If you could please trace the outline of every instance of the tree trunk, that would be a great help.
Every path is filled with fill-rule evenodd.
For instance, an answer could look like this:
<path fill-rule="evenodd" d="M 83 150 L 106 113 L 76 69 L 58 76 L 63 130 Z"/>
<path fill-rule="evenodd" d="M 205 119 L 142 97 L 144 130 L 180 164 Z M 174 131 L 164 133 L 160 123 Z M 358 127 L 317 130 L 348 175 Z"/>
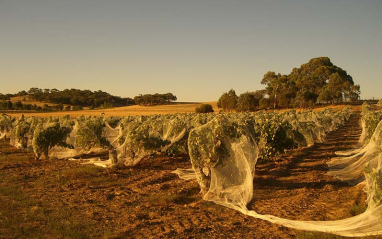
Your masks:
<path fill-rule="evenodd" d="M 278 108 L 277 107 L 277 95 L 278 85 L 275 89 L 274 98 L 274 109 Z"/>
<path fill-rule="evenodd" d="M 45 150 L 44 151 L 44 155 L 45 159 L 49 159 L 48 150 L 49 149 Z"/>

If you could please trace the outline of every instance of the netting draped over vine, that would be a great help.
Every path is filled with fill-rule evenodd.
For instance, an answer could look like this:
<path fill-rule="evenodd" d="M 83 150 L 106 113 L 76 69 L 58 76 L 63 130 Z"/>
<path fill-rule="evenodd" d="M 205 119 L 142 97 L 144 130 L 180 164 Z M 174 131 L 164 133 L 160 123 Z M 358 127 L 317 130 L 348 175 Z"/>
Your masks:
<path fill-rule="evenodd" d="M 378 161 L 378 157 L 382 151 L 382 120 L 378 125 L 367 146 L 360 149 L 356 151 L 351 151 L 348 153 L 356 153 L 349 156 L 333 158 L 328 164 L 330 168 L 328 174 L 338 178 L 341 180 L 346 181 L 350 184 L 354 185 L 359 183 L 365 180 L 364 168 L 367 163 L 371 164 L 373 168 L 376 168 Z"/>
<path fill-rule="evenodd" d="M 12 126 L 13 118 L 5 114 L 1 114 L 3 115 L 0 115 L 0 139 L 6 138 L 10 138 L 11 132 L 13 127 Z"/>
<path fill-rule="evenodd" d="M 20 148 L 33 150 L 33 141 L 37 148 L 44 144 L 43 137 L 33 140 L 36 128 L 40 131 L 46 131 L 46 127 L 55 121 L 56 127 L 70 129 L 70 134 L 65 134 L 66 138 L 45 146 L 43 153 L 35 150 L 37 159 L 41 156 L 56 158 L 78 158 L 85 154 L 100 154 L 115 151 L 117 155 L 117 162 L 121 164 L 134 165 L 144 158 L 159 152 L 164 152 L 174 155 L 182 153 L 188 155 L 188 147 L 187 142 L 190 131 L 195 128 L 203 125 L 215 118 L 215 114 L 192 114 L 157 115 L 151 116 L 133 116 L 108 118 L 103 116 L 93 117 L 79 117 L 74 119 L 67 117 L 45 119 L 34 117 L 21 117 L 17 119 L 4 115 L 0 118 L 1 128 L 1 137 L 10 137 L 10 143 Z M 223 115 L 231 120 L 246 126 L 252 130 L 254 139 L 259 146 L 260 157 L 265 158 L 274 156 L 279 152 L 299 146 L 306 146 L 322 139 L 324 133 L 323 128 L 327 129 L 328 125 L 318 127 L 317 123 L 326 113 L 335 118 L 336 114 L 330 111 L 324 113 L 308 112 L 298 113 L 292 111 L 284 114 L 259 112 L 255 113 L 231 114 Z M 56 129 L 57 137 L 60 137 L 60 129 Z M 100 161 L 99 156 L 93 160 Z"/>
<path fill-rule="evenodd" d="M 378 115 L 363 117 L 365 135 L 361 142 L 367 145 L 351 151 L 337 153 L 343 157 L 334 159 L 329 163 L 331 167 L 330 174 L 353 183 L 364 181 L 368 195 L 368 208 L 362 215 L 342 220 L 317 222 L 288 220 L 269 215 L 262 215 L 250 210 L 246 206 L 253 196 L 253 180 L 256 162 L 260 158 L 274 157 L 278 153 L 297 147 L 303 147 L 322 141 L 327 133 L 336 129 L 350 118 L 351 111 L 347 108 L 338 112 L 327 110 L 320 112 L 309 111 L 298 113 L 294 111 L 283 113 L 267 113 L 263 112 L 236 114 L 185 114 L 126 117 L 109 119 L 103 116 L 93 117 L 81 117 L 74 119 L 68 117 L 44 119 L 34 117 L 13 119 L 5 115 L 0 118 L 0 137 L 10 137 L 10 143 L 21 148 L 33 150 L 37 157 L 78 158 L 85 154 L 110 154 L 102 160 L 98 157 L 90 159 L 89 163 L 105 167 L 117 164 L 134 165 L 144 158 L 159 152 L 188 153 L 191 160 L 192 169 L 179 169 L 175 171 L 183 178 L 189 180 L 197 179 L 205 199 L 238 210 L 244 214 L 293 228 L 329 232 L 347 236 L 362 236 L 382 233 L 382 224 L 378 223 L 382 214 L 381 208 L 382 188 L 381 154 L 382 148 L 382 123 L 371 127 L 379 120 Z M 346 173 L 341 172 L 348 169 Z"/>
<path fill-rule="evenodd" d="M 223 116 L 219 116 L 206 124 L 191 131 L 188 142 L 191 161 L 197 179 L 204 195 L 203 199 L 226 205 L 245 205 L 251 200 L 253 192 L 253 181 L 256 160 L 258 152 L 256 143 L 250 128 L 245 125 L 241 125 Z M 185 177 L 184 172 L 182 177 Z"/>
<path fill-rule="evenodd" d="M 368 209 L 365 212 L 357 216 L 341 220 L 331 221 L 302 221 L 285 219 L 270 215 L 263 215 L 247 209 L 246 205 L 252 198 L 254 168 L 257 158 L 255 152 L 256 144 L 250 135 L 251 131 L 234 121 L 222 118 L 217 118 L 207 124 L 191 131 L 189 139 L 190 156 L 194 171 L 176 170 L 181 178 L 191 179 L 196 177 L 204 195 L 204 199 L 235 209 L 247 215 L 296 229 L 327 232 L 345 236 L 356 236 L 377 235 L 382 233 L 382 226 L 379 222 L 382 218 L 382 210 L 381 206 L 382 192 L 382 172 L 381 168 L 382 162 L 382 157 L 381 150 L 371 156 L 369 163 L 366 166 L 365 172 Z M 376 136 L 369 142 L 375 142 L 381 147 L 381 142 L 380 138 Z M 377 127 L 376 131 L 374 135 L 382 135 L 381 128 Z"/>
<path fill-rule="evenodd" d="M 342 151 L 335 153 L 340 157 L 333 158 L 328 163 L 330 170 L 328 174 L 347 182 L 352 185 L 354 185 L 363 182 L 365 179 L 364 169 L 366 164 L 371 163 L 375 169 L 377 161 L 375 162 L 382 150 L 382 111 L 372 111 L 368 105 L 363 105 L 361 121 L 362 129 L 361 137 L 357 148 L 352 150 Z"/>

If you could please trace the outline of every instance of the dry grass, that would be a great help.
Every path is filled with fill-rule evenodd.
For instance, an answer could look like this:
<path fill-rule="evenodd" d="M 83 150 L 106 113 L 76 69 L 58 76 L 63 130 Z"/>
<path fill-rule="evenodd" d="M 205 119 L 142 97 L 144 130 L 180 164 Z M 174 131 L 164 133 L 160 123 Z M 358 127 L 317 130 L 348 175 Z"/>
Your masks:
<path fill-rule="evenodd" d="M 117 116 L 140 115 L 168 114 L 181 113 L 186 113 L 195 112 L 195 108 L 202 103 L 175 103 L 170 105 L 150 106 L 152 107 L 134 105 L 130 106 L 107 109 L 90 110 L 74 111 L 52 112 L 44 113 L 7 113 L 12 116 L 18 117 L 22 114 L 25 116 L 36 116 L 40 117 L 61 116 L 69 115 L 72 117 L 77 117 L 83 115 L 90 115 L 95 116 L 99 115 L 103 113 L 107 116 Z M 217 102 L 206 102 L 212 105 L 215 112 L 218 112 Z"/>
<path fill-rule="evenodd" d="M 9 100 L 13 103 L 15 103 L 19 101 L 23 103 L 24 104 L 28 104 L 40 106 L 42 107 L 43 106 L 46 104 L 50 106 L 58 105 L 56 104 L 52 103 L 48 103 L 32 100 L 34 99 L 29 99 L 31 98 L 27 95 L 25 96 L 19 96 L 13 97 Z"/>
<path fill-rule="evenodd" d="M 204 102 L 200 103 L 192 102 L 179 102 L 168 105 L 150 106 L 141 106 L 137 105 L 105 109 L 88 110 L 88 109 L 77 111 L 48 112 L 43 113 L 6 113 L 14 117 L 18 117 L 22 114 L 25 116 L 52 117 L 64 116 L 69 115 L 72 117 L 78 117 L 83 115 L 90 116 L 97 116 L 103 114 L 106 116 L 113 116 L 146 115 L 164 114 L 185 113 L 195 112 L 195 108 L 202 104 L 202 103 L 211 104 L 215 112 L 219 112 L 217 105 L 217 101 L 212 102 Z M 342 105 L 336 105 L 334 106 L 330 105 L 328 106 L 315 108 L 314 111 L 320 111 L 326 108 L 333 108 L 335 111 L 343 109 L 346 106 Z M 39 105 L 41 106 L 45 104 L 45 103 L 30 101 L 24 101 L 26 103 Z M 16 97 L 12 98 L 12 101 L 17 101 L 16 99 L 22 102 L 23 96 L 21 97 Z M 360 110 L 361 106 L 352 106 L 354 110 Z M 285 112 L 291 109 L 282 109 L 278 112 Z M 303 111 L 307 109 L 297 109 L 297 111 Z M 274 110 L 269 110 L 267 111 L 271 112 Z"/>

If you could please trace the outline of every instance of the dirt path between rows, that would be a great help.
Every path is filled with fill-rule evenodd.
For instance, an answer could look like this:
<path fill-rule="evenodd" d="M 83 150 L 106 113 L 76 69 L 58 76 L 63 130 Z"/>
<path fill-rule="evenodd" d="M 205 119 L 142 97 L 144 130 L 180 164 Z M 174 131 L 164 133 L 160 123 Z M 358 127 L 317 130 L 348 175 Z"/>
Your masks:
<path fill-rule="evenodd" d="M 83 165 L 78 161 L 48 160 L 34 161 L 31 153 L 17 150 L 2 140 L 0 144 L 0 232 L 0 238 L 188 238 L 300 238 L 307 235 L 302 232 L 246 216 L 233 210 L 202 200 L 197 182 L 193 181 L 183 181 L 171 172 L 177 168 L 189 168 L 191 165 L 188 157 L 171 158 L 161 157 L 144 160 L 133 168 L 103 169 L 88 165 Z M 334 220 L 349 217 L 365 208 L 364 202 L 366 196 L 360 187 L 351 187 L 326 174 L 327 170 L 326 162 L 335 156 L 334 151 L 350 149 L 355 146 L 361 131 L 359 124 L 359 112 L 356 113 L 345 126 L 327 136 L 325 142 L 306 148 L 289 152 L 278 158 L 275 162 L 257 165 L 254 181 L 254 197 L 248 208 L 263 214 L 270 214 L 289 219 L 304 220 Z M 17 198 L 5 188 L 15 188 L 20 191 Z M 7 213 L 11 209 L 14 214 Z"/>

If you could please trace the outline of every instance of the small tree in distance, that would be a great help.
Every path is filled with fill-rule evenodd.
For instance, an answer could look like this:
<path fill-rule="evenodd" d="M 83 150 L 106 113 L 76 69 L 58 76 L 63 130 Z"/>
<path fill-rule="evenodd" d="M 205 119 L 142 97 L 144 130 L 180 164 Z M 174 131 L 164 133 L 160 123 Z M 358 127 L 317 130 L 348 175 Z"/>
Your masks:
<path fill-rule="evenodd" d="M 201 105 L 195 108 L 195 112 L 198 113 L 213 113 L 214 111 L 212 105 L 208 104 L 201 104 Z"/>
<path fill-rule="evenodd" d="M 255 111 L 259 104 L 259 102 L 260 101 L 256 100 L 254 93 L 246 92 L 245 92 L 238 97 L 237 106 L 237 110 L 240 112 Z"/>
<path fill-rule="evenodd" d="M 236 94 L 235 90 L 231 89 L 231 90 L 225 93 L 220 97 L 217 106 L 218 104 L 218 108 L 222 108 L 224 110 L 222 111 L 226 111 L 230 112 L 236 109 L 237 105 L 237 102 L 238 98 Z"/>
<path fill-rule="evenodd" d="M 240 112 L 251 112 L 255 111 L 259 109 L 260 101 L 261 100 L 265 97 L 266 93 L 266 90 L 258 90 L 254 92 L 246 92 L 241 94 L 238 98 L 236 110 Z"/>
<path fill-rule="evenodd" d="M 259 105 L 259 109 L 268 109 L 270 106 L 270 100 L 267 98 L 262 98 L 261 100 L 260 98 Z"/>

